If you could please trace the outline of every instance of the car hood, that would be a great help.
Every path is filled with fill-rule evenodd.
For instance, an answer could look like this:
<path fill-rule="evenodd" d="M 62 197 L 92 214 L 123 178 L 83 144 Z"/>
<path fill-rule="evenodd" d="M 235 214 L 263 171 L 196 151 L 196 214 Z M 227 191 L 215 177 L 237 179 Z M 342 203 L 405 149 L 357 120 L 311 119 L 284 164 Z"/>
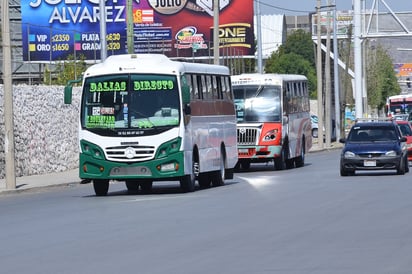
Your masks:
<path fill-rule="evenodd" d="M 392 150 L 397 151 L 401 150 L 401 143 L 396 141 L 390 142 L 381 142 L 377 141 L 379 142 L 368 143 L 356 142 L 347 142 L 343 148 L 343 152 L 348 151 L 349 151 L 353 152 L 357 154 L 368 153 L 384 153 Z"/>

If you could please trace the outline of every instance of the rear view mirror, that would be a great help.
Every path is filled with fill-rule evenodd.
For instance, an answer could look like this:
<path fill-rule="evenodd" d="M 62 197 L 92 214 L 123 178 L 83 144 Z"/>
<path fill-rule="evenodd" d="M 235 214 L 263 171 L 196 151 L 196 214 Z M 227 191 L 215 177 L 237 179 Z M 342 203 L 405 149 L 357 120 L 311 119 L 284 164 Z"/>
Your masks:
<path fill-rule="evenodd" d="M 64 92 L 64 104 L 71 104 L 72 102 L 72 86 L 67 85 L 66 87 L 65 85 Z"/>

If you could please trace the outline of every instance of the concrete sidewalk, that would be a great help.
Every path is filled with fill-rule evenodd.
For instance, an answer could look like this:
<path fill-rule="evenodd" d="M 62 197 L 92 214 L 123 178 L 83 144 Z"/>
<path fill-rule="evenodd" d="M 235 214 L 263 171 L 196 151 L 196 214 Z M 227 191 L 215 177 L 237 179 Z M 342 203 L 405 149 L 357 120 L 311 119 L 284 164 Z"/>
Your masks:
<path fill-rule="evenodd" d="M 6 189 L 6 183 L 5 179 L 0 179 L 0 194 L 5 193 L 12 192 L 16 192 L 23 191 L 28 189 L 45 187 L 74 184 L 80 183 L 81 179 L 79 177 L 79 172 L 77 168 L 72 170 L 64 171 L 65 172 L 54 173 L 39 175 L 26 176 L 20 177 L 16 177 L 16 189 Z"/>
<path fill-rule="evenodd" d="M 20 177 L 16 177 L 16 189 L 7 189 L 5 179 L 0 179 L 0 194 L 6 193 L 23 191 L 28 189 L 46 187 L 62 185 L 77 184 L 81 182 L 78 169 L 75 169 L 62 172 L 39 175 L 26 176 Z M 309 153 L 319 151 L 333 149 L 340 149 L 343 145 L 339 143 L 334 141 L 329 148 L 320 148 L 317 143 L 313 143 L 313 145 Z"/>

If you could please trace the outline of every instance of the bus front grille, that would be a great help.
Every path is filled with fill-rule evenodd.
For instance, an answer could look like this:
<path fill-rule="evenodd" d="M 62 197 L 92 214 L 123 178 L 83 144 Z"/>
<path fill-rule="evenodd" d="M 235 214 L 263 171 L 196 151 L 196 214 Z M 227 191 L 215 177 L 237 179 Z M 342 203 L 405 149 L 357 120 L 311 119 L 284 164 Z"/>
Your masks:
<path fill-rule="evenodd" d="M 258 132 L 259 131 L 255 128 L 237 128 L 237 143 L 241 145 L 255 145 Z"/>
<path fill-rule="evenodd" d="M 132 146 L 126 146 L 106 147 L 106 153 L 108 160 L 121 162 L 125 162 L 142 161 L 152 159 L 154 156 L 155 150 L 155 146 L 139 146 L 136 145 Z"/>

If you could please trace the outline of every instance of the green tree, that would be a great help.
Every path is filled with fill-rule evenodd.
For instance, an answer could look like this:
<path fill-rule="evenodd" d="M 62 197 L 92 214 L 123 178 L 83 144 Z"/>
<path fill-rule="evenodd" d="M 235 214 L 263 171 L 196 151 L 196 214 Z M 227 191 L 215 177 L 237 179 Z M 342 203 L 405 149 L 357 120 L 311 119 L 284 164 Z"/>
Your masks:
<path fill-rule="evenodd" d="M 75 61 L 74 55 L 69 55 L 66 60 L 57 61 L 56 66 L 54 71 L 46 71 L 44 75 L 44 83 L 47 84 L 62 85 L 66 85 L 69 80 L 79 79 L 84 72 L 87 68 L 87 65 L 85 61 L 85 56 L 83 55 L 79 56 Z"/>
<path fill-rule="evenodd" d="M 286 40 L 284 44 L 280 46 L 279 51 L 285 54 L 294 53 L 301 56 L 308 61 L 315 67 L 316 66 L 315 62 L 314 49 L 311 33 L 305 31 L 300 29 L 294 31 L 289 35 L 288 35 Z"/>
<path fill-rule="evenodd" d="M 273 52 L 266 62 L 265 67 L 265 72 L 270 73 L 302 74 L 308 78 L 310 94 L 312 98 L 316 98 L 316 94 L 317 82 L 313 43 L 311 38 L 311 34 L 306 32 L 303 30 L 296 30 L 287 37 L 285 44 L 280 46 L 276 52 Z"/>
<path fill-rule="evenodd" d="M 393 95 L 397 95 L 400 93 L 401 89 L 397 81 L 397 77 L 393 68 L 393 62 L 390 56 L 384 48 L 379 44 L 374 50 L 370 50 L 368 55 L 367 78 L 367 90 L 368 104 L 372 107 L 382 109 L 386 102 L 386 98 Z"/>

